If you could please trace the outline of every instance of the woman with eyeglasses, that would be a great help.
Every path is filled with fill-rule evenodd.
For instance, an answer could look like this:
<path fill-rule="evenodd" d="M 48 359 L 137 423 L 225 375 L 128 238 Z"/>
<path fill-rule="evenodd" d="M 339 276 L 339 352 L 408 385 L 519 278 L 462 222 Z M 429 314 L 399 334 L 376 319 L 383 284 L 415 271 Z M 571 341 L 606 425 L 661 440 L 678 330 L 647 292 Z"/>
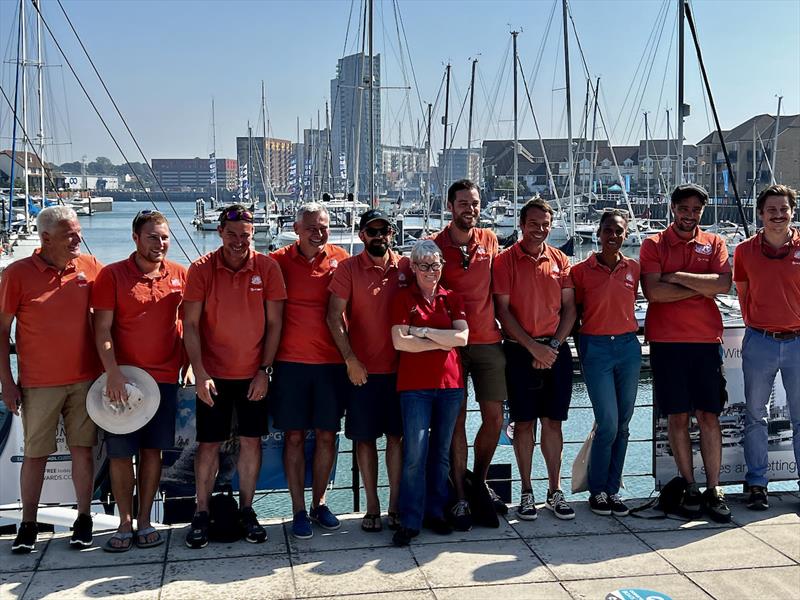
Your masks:
<path fill-rule="evenodd" d="M 411 269 L 416 279 L 412 285 L 399 291 L 393 302 L 391 335 L 394 346 L 399 352 L 398 380 L 403 424 L 403 465 L 399 501 L 401 528 L 394 534 L 393 543 L 398 546 L 407 546 L 423 525 L 439 534 L 451 533 L 451 528 L 443 516 L 448 492 L 449 454 L 452 436 L 464 393 L 463 372 L 460 357 L 456 348 L 467 345 L 469 333 L 463 303 L 460 297 L 439 285 L 443 266 L 442 251 L 431 239 L 415 243 L 411 253 Z"/>

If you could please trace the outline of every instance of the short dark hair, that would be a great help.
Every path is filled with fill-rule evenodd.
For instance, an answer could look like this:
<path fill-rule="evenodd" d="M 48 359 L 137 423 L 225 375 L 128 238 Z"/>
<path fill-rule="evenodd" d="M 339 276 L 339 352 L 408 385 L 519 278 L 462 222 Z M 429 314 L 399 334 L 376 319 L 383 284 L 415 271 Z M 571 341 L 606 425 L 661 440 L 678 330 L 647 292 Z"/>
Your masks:
<path fill-rule="evenodd" d="M 603 212 L 600 218 L 598 228 L 598 235 L 606 221 L 614 217 L 619 217 L 623 219 L 627 228 L 628 222 L 628 217 L 626 213 L 618 209 L 611 209 Z"/>
<path fill-rule="evenodd" d="M 768 197 L 775 196 L 781 196 L 786 197 L 789 203 L 791 210 L 794 211 L 796 207 L 797 192 L 790 187 L 782 184 L 775 184 L 763 189 L 758 195 L 756 204 L 758 212 L 763 212 L 764 206 Z"/>
<path fill-rule="evenodd" d="M 539 197 L 534 197 L 526 202 L 520 210 L 519 220 L 520 226 L 524 225 L 529 210 L 533 209 L 537 209 L 547 213 L 552 217 L 554 216 L 554 211 L 548 202 Z"/>
<path fill-rule="evenodd" d="M 709 200 L 708 192 L 700 185 L 693 183 L 684 183 L 676 186 L 671 195 L 671 204 L 674 205 L 687 198 L 695 196 L 700 200 L 703 205 L 707 204 Z"/>
<path fill-rule="evenodd" d="M 132 224 L 132 232 L 138 235 L 145 224 L 151 222 L 157 224 L 168 223 L 167 219 L 160 211 L 146 209 L 139 212 L 134 218 Z"/>
<path fill-rule="evenodd" d="M 248 208 L 241 204 L 233 204 L 223 208 L 219 217 L 219 227 L 223 229 L 228 221 L 242 221 L 253 224 L 254 220 L 253 214 Z"/>
<path fill-rule="evenodd" d="M 476 183 L 468 179 L 463 179 L 456 181 L 448 187 L 447 198 L 447 203 L 451 205 L 454 201 L 458 192 L 464 190 L 477 190 L 480 196 L 480 188 Z"/>

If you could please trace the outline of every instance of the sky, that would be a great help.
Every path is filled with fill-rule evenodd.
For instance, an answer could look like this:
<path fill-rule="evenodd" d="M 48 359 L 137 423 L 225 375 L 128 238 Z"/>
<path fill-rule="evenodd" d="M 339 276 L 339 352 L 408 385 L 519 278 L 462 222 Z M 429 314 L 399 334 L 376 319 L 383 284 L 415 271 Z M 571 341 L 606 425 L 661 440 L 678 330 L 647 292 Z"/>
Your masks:
<path fill-rule="evenodd" d="M 216 156 L 235 158 L 235 137 L 246 135 L 248 122 L 260 134 L 261 81 L 265 84 L 271 136 L 295 140 L 297 118 L 303 128 L 323 121 L 338 58 L 361 50 L 358 15 L 363 13 L 363 0 L 252 0 L 248 1 L 140 0 L 62 0 L 63 6 L 147 158 L 184 158 L 207 155 L 212 149 L 211 101 L 215 99 Z M 374 0 L 374 52 L 382 57 L 383 144 L 411 143 L 424 127 L 424 103 L 434 103 L 432 145 L 441 148 L 444 105 L 443 76 L 446 63 L 453 65 L 449 119 L 455 147 L 465 146 L 471 58 L 478 58 L 474 111 L 474 139 L 511 138 L 513 117 L 509 31 L 518 29 L 518 52 L 543 137 L 566 137 L 565 88 L 561 2 L 550 0 Z M 674 137 L 676 96 L 676 0 L 571 0 L 570 11 L 578 37 L 570 26 L 570 60 L 573 133 L 582 134 L 587 79 L 578 46 L 582 48 L 591 78 L 601 77 L 597 136 L 618 145 L 635 143 L 644 137 L 644 111 L 648 111 L 650 137 L 666 138 L 666 109 L 670 109 Z M 800 0 L 694 0 L 693 5 L 702 50 L 722 127 L 728 129 L 756 114 L 775 113 L 778 95 L 783 95 L 782 115 L 800 113 Z M 61 55 L 45 29 L 45 137 L 52 140 L 46 159 L 59 163 L 104 155 L 119 164 L 123 159 L 69 69 L 70 62 L 130 161 L 143 159 L 106 98 L 56 0 L 41 0 L 43 16 L 67 58 Z M 686 143 L 697 143 L 714 125 L 704 94 L 690 31 L 686 28 L 686 100 L 692 110 L 684 125 Z M 16 48 L 19 1 L 0 0 L 0 82 L 13 103 Z M 519 97 L 519 138 L 537 138 L 520 74 Z M 0 98 L 0 147 L 10 147 L 11 123 L 9 106 Z M 30 88 L 35 98 L 35 68 L 30 68 Z M 32 113 L 28 128 L 32 138 L 38 129 Z"/>

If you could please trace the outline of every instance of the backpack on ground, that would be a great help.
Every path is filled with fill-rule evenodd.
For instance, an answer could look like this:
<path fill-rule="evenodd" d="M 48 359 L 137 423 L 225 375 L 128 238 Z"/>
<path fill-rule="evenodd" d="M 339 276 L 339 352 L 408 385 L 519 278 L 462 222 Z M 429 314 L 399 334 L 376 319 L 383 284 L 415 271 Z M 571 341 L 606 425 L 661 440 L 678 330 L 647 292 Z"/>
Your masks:
<path fill-rule="evenodd" d="M 230 486 L 226 486 L 221 492 L 212 495 L 209 505 L 209 541 L 228 543 L 237 541 L 242 538 L 243 534 L 239 519 L 239 509 L 237 501 Z"/>
<path fill-rule="evenodd" d="M 630 514 L 636 517 L 648 519 L 663 519 L 676 516 L 686 518 L 682 505 L 684 496 L 689 483 L 682 476 L 676 476 L 663 486 L 659 495 L 642 505 L 634 508 L 630 510 Z M 651 508 L 663 514 L 644 516 L 646 515 L 637 514 Z"/>

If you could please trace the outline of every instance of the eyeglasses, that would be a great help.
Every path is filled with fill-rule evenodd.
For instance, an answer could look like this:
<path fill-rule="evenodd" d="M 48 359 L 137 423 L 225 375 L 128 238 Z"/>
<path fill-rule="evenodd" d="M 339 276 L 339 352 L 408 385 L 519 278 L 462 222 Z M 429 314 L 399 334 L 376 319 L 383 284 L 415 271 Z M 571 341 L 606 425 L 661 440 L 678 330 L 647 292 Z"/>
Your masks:
<path fill-rule="evenodd" d="M 389 236 L 392 232 L 391 226 L 386 226 L 381 228 L 365 227 L 364 231 L 368 237 L 384 237 Z"/>
<path fill-rule="evenodd" d="M 228 221 L 242 221 L 252 223 L 254 219 L 252 212 L 243 208 L 230 208 L 221 213 L 219 220 L 222 224 Z"/>
<path fill-rule="evenodd" d="M 462 267 L 464 270 L 468 270 L 470 263 L 470 255 L 468 249 L 468 247 L 464 245 L 465 246 L 458 246 L 462 256 Z"/>
<path fill-rule="evenodd" d="M 431 271 L 436 272 L 441 271 L 443 266 L 443 262 L 435 262 L 433 263 L 415 263 L 420 271 L 425 272 Z"/>

